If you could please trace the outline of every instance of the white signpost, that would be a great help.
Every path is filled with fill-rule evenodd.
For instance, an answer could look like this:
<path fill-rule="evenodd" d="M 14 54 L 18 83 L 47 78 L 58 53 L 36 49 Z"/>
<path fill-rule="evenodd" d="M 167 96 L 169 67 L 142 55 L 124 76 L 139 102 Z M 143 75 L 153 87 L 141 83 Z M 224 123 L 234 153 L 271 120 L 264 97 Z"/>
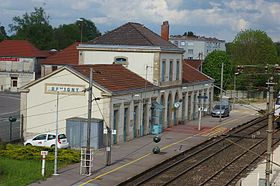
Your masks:
<path fill-rule="evenodd" d="M 42 161 L 42 173 L 41 171 L 43 178 L 45 174 L 45 159 L 48 154 L 48 151 L 41 151 Z"/>

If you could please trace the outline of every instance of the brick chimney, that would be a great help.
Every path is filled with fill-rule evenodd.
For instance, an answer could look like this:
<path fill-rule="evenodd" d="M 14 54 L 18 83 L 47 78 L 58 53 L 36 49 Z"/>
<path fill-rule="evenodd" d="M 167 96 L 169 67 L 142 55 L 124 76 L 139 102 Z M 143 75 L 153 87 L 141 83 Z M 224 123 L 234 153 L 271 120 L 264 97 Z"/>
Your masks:
<path fill-rule="evenodd" d="M 161 26 L 161 38 L 163 38 L 163 39 L 168 41 L 169 39 L 169 25 L 168 21 L 164 21 L 162 25 Z"/>

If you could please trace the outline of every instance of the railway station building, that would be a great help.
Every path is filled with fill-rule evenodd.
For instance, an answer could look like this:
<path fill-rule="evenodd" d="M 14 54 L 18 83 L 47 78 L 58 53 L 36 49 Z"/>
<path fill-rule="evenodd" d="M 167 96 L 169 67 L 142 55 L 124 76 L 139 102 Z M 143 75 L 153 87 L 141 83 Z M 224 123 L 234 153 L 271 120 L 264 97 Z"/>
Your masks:
<path fill-rule="evenodd" d="M 116 82 L 114 86 L 119 87 L 135 83 L 135 77 L 141 78 L 142 86 L 125 89 L 114 95 L 114 91 L 105 92 L 102 88 L 106 87 L 103 81 L 93 83 L 98 83 L 100 89 L 97 95 L 101 97 L 100 103 L 104 117 L 95 113 L 94 117 L 105 121 L 112 129 L 116 130 L 117 136 L 114 143 L 119 143 L 151 133 L 152 125 L 156 123 L 162 126 L 163 129 L 181 124 L 187 124 L 188 120 L 192 120 L 198 118 L 198 110 L 203 107 L 204 114 L 209 113 L 212 106 L 213 98 L 213 84 L 214 80 L 201 72 L 183 60 L 183 55 L 184 51 L 168 41 L 169 29 L 168 23 L 164 22 L 162 26 L 161 37 L 144 26 L 138 23 L 127 23 L 111 31 L 88 43 L 75 43 L 62 51 L 50 57 L 42 63 L 41 69 L 43 77 L 33 85 L 32 83 L 24 87 L 26 93 L 21 93 L 24 98 L 21 110 L 30 108 L 34 106 L 35 102 L 30 105 L 28 97 L 32 89 L 43 82 L 51 81 L 54 84 L 68 84 L 64 82 L 72 83 L 72 79 L 59 79 L 55 82 L 53 82 L 55 76 L 68 71 L 73 68 L 77 69 L 76 65 L 80 65 L 84 68 L 93 65 L 93 69 L 99 65 L 105 67 L 100 71 L 106 73 L 107 68 L 116 68 L 116 72 L 120 67 L 132 76 L 125 76 L 126 80 L 118 81 L 118 76 L 110 79 L 111 83 Z M 53 129 L 42 128 L 37 131 L 35 126 L 36 121 L 30 122 L 29 118 L 31 114 L 38 115 L 42 115 L 35 111 L 25 113 L 26 121 L 24 125 L 33 128 L 29 133 L 34 133 Z M 154 119 L 153 104 L 160 105 L 160 109 L 155 113 L 158 119 Z M 73 112 L 63 119 L 75 117 L 79 112 Z M 46 96 L 44 92 L 38 90 L 37 95 Z M 88 83 L 85 80 L 82 84 L 86 87 Z M 71 98 L 67 103 L 72 105 L 71 100 L 75 98 Z M 99 77 L 99 73 L 92 76 Z M 83 99 L 85 104 L 87 95 Z M 65 120 L 64 123 L 62 128 L 65 128 Z M 117 75 L 122 76 L 122 72 Z"/>

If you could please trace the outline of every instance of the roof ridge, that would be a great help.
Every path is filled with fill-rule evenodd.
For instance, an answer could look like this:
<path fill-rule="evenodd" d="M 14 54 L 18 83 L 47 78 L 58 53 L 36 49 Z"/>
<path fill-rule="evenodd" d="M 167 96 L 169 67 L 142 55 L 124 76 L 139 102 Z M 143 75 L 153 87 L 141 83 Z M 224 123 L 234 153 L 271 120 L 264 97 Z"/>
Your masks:
<path fill-rule="evenodd" d="M 134 23 L 128 23 L 135 29 L 136 29 L 136 30 L 142 37 L 143 35 L 143 39 L 144 37 L 149 43 L 153 45 L 153 42 L 152 42 L 143 34 L 132 24 L 136 24 Z M 143 24 L 142 26 L 146 28 Z M 137 23 L 140 25 L 142 24 Z"/>
<path fill-rule="evenodd" d="M 115 31 L 121 28 L 121 27 L 125 27 L 123 26 L 130 24 L 130 22 L 126 22 L 128 23 L 122 25 L 122 26 L 116 28 L 110 31 L 109 31 L 102 35 L 93 39 L 94 40 L 89 41 L 89 43 L 94 43 L 95 41 L 105 37 L 107 35 L 114 32 Z"/>

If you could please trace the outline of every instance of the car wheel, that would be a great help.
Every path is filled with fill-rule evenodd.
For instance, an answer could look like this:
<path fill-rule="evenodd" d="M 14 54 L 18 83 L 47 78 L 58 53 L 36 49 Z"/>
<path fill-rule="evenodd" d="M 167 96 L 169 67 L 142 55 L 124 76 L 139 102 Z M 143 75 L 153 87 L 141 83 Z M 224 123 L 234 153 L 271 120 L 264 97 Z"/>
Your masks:
<path fill-rule="evenodd" d="M 52 146 L 51 144 L 51 148 L 55 148 L 55 147 L 54 143 Z"/>
<path fill-rule="evenodd" d="M 26 146 L 33 146 L 29 143 L 27 143 Z"/>

